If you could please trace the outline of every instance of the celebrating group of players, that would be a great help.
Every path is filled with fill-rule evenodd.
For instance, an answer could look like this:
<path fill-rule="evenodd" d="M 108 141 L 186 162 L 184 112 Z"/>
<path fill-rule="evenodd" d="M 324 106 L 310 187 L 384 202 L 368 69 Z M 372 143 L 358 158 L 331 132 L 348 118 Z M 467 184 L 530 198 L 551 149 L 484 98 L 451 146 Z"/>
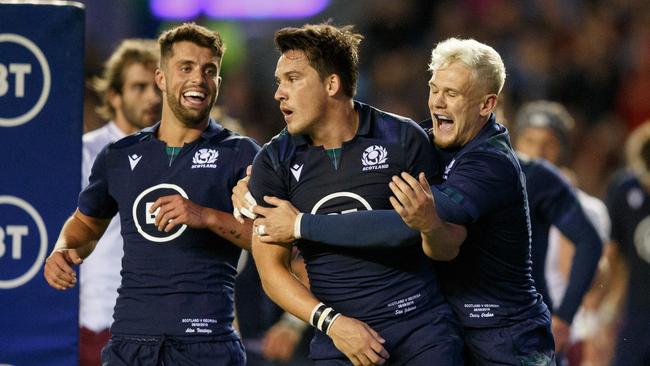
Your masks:
<path fill-rule="evenodd" d="M 153 118 L 155 108 L 162 102 L 161 121 L 106 146 L 98 151 L 75 213 L 66 222 L 44 269 L 49 285 L 62 291 L 76 284 L 74 266 L 91 254 L 114 216 L 119 215 L 124 254 L 121 265 L 121 281 L 108 343 L 101 354 L 103 365 L 245 365 L 246 351 L 233 327 L 236 266 L 242 249 L 251 251 L 265 291 L 278 306 L 316 328 L 309 356 L 318 365 L 555 365 L 557 351 L 564 351 L 568 328 L 595 273 L 603 241 L 572 189 L 553 167 L 514 152 L 507 129 L 496 120 L 498 100 L 507 75 L 502 59 L 492 47 L 474 40 L 450 38 L 437 44 L 431 54 L 428 104 L 432 118 L 418 125 L 408 118 L 389 113 L 355 100 L 361 37 L 349 26 L 322 24 L 279 29 L 274 40 L 280 54 L 275 72 L 277 87 L 275 96 L 287 127 L 260 149 L 256 142 L 224 128 L 210 114 L 221 84 L 220 68 L 225 49 L 219 33 L 188 22 L 163 33 L 159 39 L 160 61 L 153 75 L 134 86 L 137 98 L 148 98 L 147 105 L 130 105 L 126 85 L 108 86 L 114 121 L 139 115 Z M 576 244 L 573 265 L 563 300 L 551 305 L 542 274 L 551 223 Z M 526 127 L 564 129 L 546 108 L 529 114 Z M 309 280 L 300 279 L 291 269 L 294 244 L 304 261 Z M 131 61 L 151 68 L 153 61 Z"/>

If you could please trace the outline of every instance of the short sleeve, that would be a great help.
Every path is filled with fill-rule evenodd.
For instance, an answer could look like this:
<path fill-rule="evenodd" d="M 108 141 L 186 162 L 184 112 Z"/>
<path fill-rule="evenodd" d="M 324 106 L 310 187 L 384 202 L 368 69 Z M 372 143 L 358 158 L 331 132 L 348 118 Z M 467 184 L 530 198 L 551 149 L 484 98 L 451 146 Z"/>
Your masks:
<path fill-rule="evenodd" d="M 234 166 L 234 177 L 236 182 L 246 176 L 246 168 L 253 163 L 255 157 L 260 150 L 259 145 L 253 140 L 249 138 L 242 138 L 238 151 L 237 156 L 237 160 Z"/>
<path fill-rule="evenodd" d="M 508 159 L 498 155 L 483 153 L 474 153 L 462 156 L 449 171 L 447 179 L 441 184 L 434 187 L 433 192 L 437 204 L 436 208 L 440 217 L 446 221 L 460 225 L 466 225 L 476 221 L 486 213 L 512 203 L 522 191 L 523 177 L 517 175 L 518 171 Z"/>
<path fill-rule="evenodd" d="M 116 202 L 109 192 L 109 186 L 107 165 L 108 156 L 111 145 L 106 145 L 98 155 L 93 164 L 90 175 L 88 184 L 81 192 L 78 199 L 78 206 L 80 211 L 85 215 L 98 218 L 112 218 L 118 211 L 118 206 Z"/>
<path fill-rule="evenodd" d="M 271 158 L 272 150 L 268 144 L 257 154 L 253 162 L 253 167 L 250 181 L 248 186 L 249 190 L 259 205 L 267 206 L 263 199 L 264 195 L 274 196 L 281 199 L 288 199 L 288 194 L 284 180 L 282 179 L 281 168 L 274 163 Z"/>

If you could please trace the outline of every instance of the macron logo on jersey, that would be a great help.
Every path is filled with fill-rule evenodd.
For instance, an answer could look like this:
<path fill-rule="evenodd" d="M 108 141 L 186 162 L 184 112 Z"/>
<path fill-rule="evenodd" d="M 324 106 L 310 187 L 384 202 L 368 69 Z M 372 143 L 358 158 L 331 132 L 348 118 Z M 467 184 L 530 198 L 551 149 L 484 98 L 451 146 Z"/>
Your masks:
<path fill-rule="evenodd" d="M 219 152 L 217 150 L 204 148 L 196 152 L 193 158 L 192 163 L 191 169 L 200 168 L 216 168 L 216 162 L 219 156 Z"/>
<path fill-rule="evenodd" d="M 294 164 L 290 169 L 296 181 L 299 181 L 302 169 L 303 169 L 304 164 Z"/>
<path fill-rule="evenodd" d="M 382 146 L 378 145 L 373 145 L 365 149 L 362 156 L 362 163 L 364 166 L 361 171 L 366 171 L 382 169 L 388 168 L 389 165 L 384 163 L 388 160 L 388 154 L 386 148 Z"/>
<path fill-rule="evenodd" d="M 455 159 L 454 159 L 446 166 L 443 175 L 443 180 L 447 180 L 448 176 L 449 173 L 451 169 L 455 162 Z"/>
<path fill-rule="evenodd" d="M 132 172 L 133 171 L 141 159 L 142 157 L 142 155 L 133 154 L 129 156 L 129 161 Z"/>

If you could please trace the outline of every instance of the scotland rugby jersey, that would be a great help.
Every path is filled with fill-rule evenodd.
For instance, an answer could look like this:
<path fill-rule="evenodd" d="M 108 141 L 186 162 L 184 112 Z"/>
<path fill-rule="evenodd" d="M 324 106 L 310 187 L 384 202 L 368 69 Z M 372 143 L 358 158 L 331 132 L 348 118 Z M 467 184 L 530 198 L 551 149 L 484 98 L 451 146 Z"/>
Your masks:
<path fill-rule="evenodd" d="M 183 225 L 167 233 L 156 230 L 154 215 L 149 213 L 149 208 L 161 196 L 178 194 L 200 205 L 231 213 L 231 189 L 244 174 L 246 166 L 250 164 L 259 148 L 252 140 L 235 134 L 211 120 L 207 128 L 197 140 L 183 146 L 178 156 L 171 162 L 165 151 L 165 143 L 155 138 L 159 124 L 107 146 L 98 156 L 93 166 L 88 187 L 79 195 L 79 208 L 82 213 L 96 218 L 109 218 L 119 212 L 124 243 L 124 256 L 122 262 L 122 281 L 116 305 L 111 333 L 115 335 L 132 335 L 201 336 L 216 340 L 237 338 L 231 326 L 233 318 L 233 289 L 240 249 L 208 229 L 193 229 Z"/>
<path fill-rule="evenodd" d="M 383 112 L 365 104 L 354 102 L 359 116 L 359 125 L 356 137 L 342 145 L 340 164 L 337 170 L 323 148 L 310 145 L 306 136 L 291 136 L 285 130 L 264 146 L 255 160 L 249 188 L 257 202 L 263 202 L 262 197 L 268 195 L 290 200 L 300 211 L 318 214 L 342 214 L 362 210 L 386 209 L 391 207 L 388 199 L 391 194 L 388 184 L 392 176 L 406 170 L 414 174 L 422 172 L 432 177 L 436 166 L 428 139 L 422 130 L 410 120 Z M 310 290 L 319 300 L 343 314 L 363 321 L 380 330 L 392 322 L 416 315 L 444 303 L 433 271 L 418 245 L 400 249 L 373 250 L 335 247 L 312 241 L 300 240 L 297 244 L 304 258 L 310 282 Z M 372 229 L 382 231 L 381 226 Z"/>
<path fill-rule="evenodd" d="M 530 223 L 525 185 L 525 179 L 513 150 L 505 127 L 497 123 L 493 114 L 487 123 L 471 141 L 459 149 L 439 149 L 444 166 L 443 182 L 432 187 L 439 215 L 445 221 L 466 226 L 468 235 L 457 257 L 449 262 L 441 263 L 440 277 L 445 294 L 465 327 L 491 327 L 508 325 L 547 311 L 547 307 L 535 289 L 531 275 L 530 238 Z"/>
<path fill-rule="evenodd" d="M 535 282 L 536 289 L 542 294 L 544 301 L 550 309 L 554 309 L 548 290 L 545 277 L 545 267 L 549 238 L 549 232 L 551 224 L 558 228 L 574 245 L 576 250 L 573 259 L 569 281 L 564 298 L 555 313 L 570 324 L 582 301 L 583 296 L 589 288 L 599 260 L 602 248 L 602 242 L 596 230 L 583 209 L 573 189 L 560 174 L 554 166 L 544 160 L 531 160 L 520 155 L 519 160 L 523 171 L 526 177 L 526 182 L 532 230 L 531 254 L 532 260 L 532 275 Z"/>
<path fill-rule="evenodd" d="M 650 280 L 650 227 L 650 195 L 635 175 L 628 171 L 618 173 L 608 189 L 606 203 L 612 222 L 612 239 L 616 241 L 629 269 L 628 289 L 631 289 L 627 293 L 624 328 L 633 330 L 638 331 L 634 337 L 626 339 L 634 344 L 645 343 L 647 348 L 648 338 L 640 335 L 647 334 L 650 327 Z"/>

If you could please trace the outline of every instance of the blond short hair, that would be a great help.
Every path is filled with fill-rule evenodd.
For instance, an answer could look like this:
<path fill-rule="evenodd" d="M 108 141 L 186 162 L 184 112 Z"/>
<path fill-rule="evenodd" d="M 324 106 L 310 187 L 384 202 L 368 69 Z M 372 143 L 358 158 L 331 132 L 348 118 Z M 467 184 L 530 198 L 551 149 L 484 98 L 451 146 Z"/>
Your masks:
<path fill-rule="evenodd" d="M 486 88 L 488 93 L 499 94 L 504 86 L 506 75 L 505 66 L 499 54 L 494 48 L 473 39 L 466 39 L 450 38 L 437 44 L 432 51 L 429 69 L 433 74 L 441 68 L 457 62 L 461 63 L 472 70 L 474 75 L 474 79 L 482 81 Z"/>

